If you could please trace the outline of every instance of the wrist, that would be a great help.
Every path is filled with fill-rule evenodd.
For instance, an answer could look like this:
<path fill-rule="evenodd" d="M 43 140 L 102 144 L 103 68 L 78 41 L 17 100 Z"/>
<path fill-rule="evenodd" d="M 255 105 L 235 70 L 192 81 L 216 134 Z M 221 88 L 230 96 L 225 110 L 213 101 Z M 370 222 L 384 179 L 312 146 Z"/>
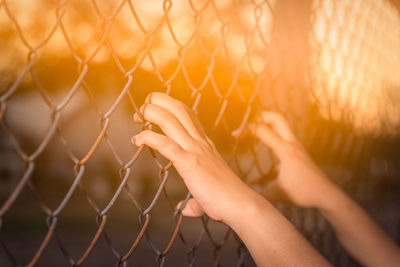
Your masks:
<path fill-rule="evenodd" d="M 334 205 L 335 200 L 340 194 L 340 190 L 322 171 L 318 170 L 317 172 L 310 176 L 307 185 L 307 193 L 303 196 L 305 200 L 306 204 L 302 206 L 313 208 L 320 210 L 330 209 L 332 205 Z"/>
<path fill-rule="evenodd" d="M 260 214 L 260 213 L 268 211 L 270 208 L 272 211 L 273 207 L 272 204 L 252 189 L 242 182 L 243 186 L 241 192 L 238 192 L 230 202 L 230 208 L 226 210 L 226 215 L 223 221 L 225 223 L 235 230 L 235 232 L 240 232 L 242 226 L 248 227 L 249 222 L 249 218 L 257 218 Z"/>
<path fill-rule="evenodd" d="M 322 200 L 316 205 L 316 208 L 324 215 L 330 214 L 335 212 L 343 208 L 343 206 L 346 206 L 347 200 L 347 196 L 341 189 L 336 186 L 332 184 L 331 186 L 327 187 L 324 191 L 324 196 Z"/>

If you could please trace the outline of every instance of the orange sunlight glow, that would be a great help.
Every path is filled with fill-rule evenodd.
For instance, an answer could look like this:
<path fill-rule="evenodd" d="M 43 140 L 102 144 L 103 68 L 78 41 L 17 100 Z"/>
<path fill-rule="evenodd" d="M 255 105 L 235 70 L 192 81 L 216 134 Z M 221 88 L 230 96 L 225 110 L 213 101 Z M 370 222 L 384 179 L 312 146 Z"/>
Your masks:
<path fill-rule="evenodd" d="M 315 16 L 313 31 L 310 36 L 311 44 L 311 69 L 310 78 L 314 96 L 313 100 L 321 104 L 320 113 L 327 118 L 350 121 L 360 132 L 377 133 L 381 132 L 396 133 L 400 120 L 400 18 L 394 6 L 384 0 L 349 0 L 345 1 L 325 0 L 314 0 L 313 7 Z"/>
<path fill-rule="evenodd" d="M 255 32 L 256 22 L 255 12 L 259 13 L 259 24 L 264 26 L 261 33 L 264 40 L 269 39 L 272 22 L 272 15 L 266 5 L 261 5 L 260 9 L 256 11 L 252 2 L 236 3 L 230 0 L 219 1 L 213 4 L 208 1 L 197 1 L 195 7 L 199 10 L 207 6 L 196 20 L 196 14 L 186 0 L 172 1 L 168 14 L 172 30 L 181 46 L 187 44 L 188 49 L 200 38 L 203 42 L 211 44 L 210 54 L 224 41 L 228 50 L 228 55 L 234 64 L 242 63 L 244 69 L 249 71 L 249 66 L 245 58 L 249 49 L 250 63 L 255 70 L 261 71 L 265 65 L 263 61 L 265 44 Z M 162 2 L 155 0 L 134 2 L 134 9 L 143 28 L 149 33 L 156 32 L 150 39 L 135 19 L 128 4 L 124 5 L 114 20 L 110 23 L 109 36 L 111 43 L 120 58 L 133 60 L 148 49 L 154 58 L 158 68 L 162 68 L 178 58 L 179 47 L 172 37 L 171 31 L 165 21 L 165 15 Z M 88 57 L 96 48 L 102 36 L 101 18 L 94 11 L 90 3 L 73 0 L 67 3 L 63 17 L 63 23 L 70 38 L 73 48 L 79 50 L 81 56 Z M 28 4 L 23 0 L 18 0 L 7 4 L 21 26 L 22 31 L 26 36 L 29 43 L 33 46 L 41 41 L 51 29 L 56 21 L 55 3 L 47 2 L 36 5 Z M 45 48 L 46 53 L 71 56 L 63 34 L 58 27 Z M 119 2 L 98 1 L 98 8 L 104 17 L 111 15 L 113 10 L 118 6 Z M 0 17 L 1 33 L 9 30 L 13 31 L 12 26 L 5 12 L 1 10 Z M 9 43 L 15 46 L 19 49 L 19 60 L 23 60 L 28 50 L 23 47 L 19 48 L 21 44 L 16 35 Z M 111 55 L 105 51 L 100 50 L 93 59 L 94 62 L 103 63 L 107 61 Z M 153 71 L 153 67 L 147 57 L 141 64 L 141 68 L 148 71 Z M 36 23 L 42 19 L 37 16 L 40 12 L 48 17 L 44 23 Z M 227 23 L 228 27 L 224 27 L 218 17 Z M 245 34 L 251 35 L 249 40 L 245 40 Z M 3 60 L 2 68 L 7 66 Z M 247 41 L 251 42 L 247 48 L 246 45 Z M 152 46 L 147 47 L 150 41 Z M 217 51 L 223 51 L 219 47 Z"/>
<path fill-rule="evenodd" d="M 41 51 L 42 55 L 72 58 L 71 46 L 81 58 L 87 58 L 94 54 L 90 64 L 108 64 L 113 55 L 107 45 L 112 47 L 118 57 L 131 67 L 138 63 L 140 69 L 149 72 L 160 70 L 171 68 L 171 64 L 176 64 L 184 52 L 184 64 L 189 65 L 211 55 L 217 60 L 230 62 L 232 66 L 236 66 L 250 78 L 262 72 L 266 65 L 266 49 L 269 45 L 273 23 L 273 15 L 263 0 L 245 1 L 222 0 L 215 3 L 207 1 L 194 1 L 194 9 L 201 10 L 201 16 L 197 16 L 189 2 L 185 0 L 171 1 L 169 6 L 158 0 L 134 1 L 134 10 L 125 2 L 115 18 L 107 25 L 101 24 L 118 6 L 120 1 L 97 1 L 98 13 L 90 1 L 71 0 L 61 9 L 56 11 L 57 3 L 50 1 L 42 1 L 38 4 L 33 4 L 23 0 L 14 0 L 7 4 L 19 23 L 27 41 L 33 46 L 41 42 L 57 22 L 56 12 L 63 13 L 62 22 L 70 39 L 70 47 L 59 26 Z M 400 17 L 394 7 L 387 0 L 314 0 L 312 5 L 313 13 L 313 28 L 310 34 L 310 67 L 309 86 L 311 90 L 311 99 L 320 106 L 320 112 L 325 118 L 348 121 L 362 132 L 397 132 L 400 122 Z M 2 39 L 0 45 L 0 73 L 13 73 L 16 77 L 26 66 L 26 58 L 28 50 L 23 44 L 3 7 L 0 11 L 0 35 Z M 104 31 L 108 31 L 108 39 L 96 53 Z M 269 5 L 273 7 L 276 1 L 269 1 Z M 2 80 L 13 79 L 3 75 Z M 167 9 L 168 17 L 164 16 Z"/>

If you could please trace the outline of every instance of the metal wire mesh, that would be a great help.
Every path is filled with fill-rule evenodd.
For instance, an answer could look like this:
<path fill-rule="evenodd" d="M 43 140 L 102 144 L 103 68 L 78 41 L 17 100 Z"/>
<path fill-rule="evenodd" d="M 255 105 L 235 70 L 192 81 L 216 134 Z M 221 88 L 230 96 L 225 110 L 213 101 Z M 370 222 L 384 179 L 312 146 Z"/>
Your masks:
<path fill-rule="evenodd" d="M 63 263 L 74 265 L 109 265 L 111 260 L 119 265 L 135 264 L 212 265 L 254 265 L 244 245 L 228 227 L 212 223 L 206 218 L 186 220 L 175 207 L 177 201 L 189 195 L 169 163 L 155 152 L 145 148 L 136 149 L 130 145 L 130 136 L 151 125 L 134 125 L 131 116 L 143 102 L 146 95 L 153 91 L 165 92 L 185 102 L 198 114 L 208 133 L 234 170 L 245 180 L 268 173 L 274 163 L 273 156 L 259 143 L 238 138 L 252 115 L 262 108 L 277 110 L 284 114 L 312 155 L 336 182 L 361 202 L 367 198 L 366 208 L 377 218 L 393 238 L 399 237 L 400 216 L 394 213 L 392 204 L 398 201 L 399 173 L 389 156 L 373 149 L 382 145 L 382 139 L 373 142 L 371 136 L 397 134 L 399 120 L 400 54 L 400 17 L 394 1 L 293 1 L 190 1 L 44 1 L 34 6 L 22 1 L 3 1 L 0 5 L 1 63 L 0 103 L 2 178 L 0 219 L 2 260 L 13 265 Z M 342 250 L 328 224 L 313 210 L 302 210 L 282 204 L 277 205 L 323 254 L 336 264 L 352 266 L 354 262 Z M 25 228 L 36 228 L 39 234 L 29 234 L 18 242 L 12 237 Z M 84 235 L 77 246 L 71 239 Z M 208 254 L 202 252 L 202 247 L 211 248 Z M 22 247 L 23 242 L 29 243 L 30 250 Z M 381 185 L 386 187 L 380 191 L 375 190 Z"/>

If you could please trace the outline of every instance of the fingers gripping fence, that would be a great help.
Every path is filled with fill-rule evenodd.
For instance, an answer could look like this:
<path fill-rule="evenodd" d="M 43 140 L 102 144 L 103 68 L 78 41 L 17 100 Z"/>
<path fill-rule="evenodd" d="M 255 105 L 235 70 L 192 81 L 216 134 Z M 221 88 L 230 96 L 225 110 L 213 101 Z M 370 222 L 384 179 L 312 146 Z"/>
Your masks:
<path fill-rule="evenodd" d="M 143 238 L 147 240 L 156 254 L 156 262 L 160 265 L 164 264 L 165 258 L 177 238 L 183 217 L 169 198 L 165 189 L 171 163 L 164 164 L 160 162 L 152 151 L 153 158 L 159 169 L 160 184 L 151 204 L 146 207 L 139 204 L 127 183 L 135 163 L 144 148 L 140 147 L 128 161 L 123 161 L 108 137 L 107 133 L 113 114 L 124 99 L 128 99 L 133 111 L 138 111 L 134 95 L 130 90 L 136 72 L 146 57 L 150 63 L 165 92 L 170 93 L 171 83 L 179 72 L 183 73 L 195 100 L 192 107 L 195 111 L 200 99 L 202 90 L 207 82 L 212 84 L 217 95 L 221 100 L 221 107 L 214 128 L 219 125 L 227 104 L 227 99 L 237 85 L 235 81 L 239 75 L 240 65 L 234 71 L 232 84 L 226 93 L 220 92 L 216 86 L 212 72 L 216 54 L 226 46 L 225 36 L 229 30 L 229 22 L 220 21 L 222 37 L 214 50 L 210 52 L 205 49 L 199 41 L 202 50 L 210 61 L 209 69 L 203 82 L 199 87 L 191 84 L 184 62 L 185 54 L 190 44 L 201 37 L 198 36 L 203 12 L 206 8 L 213 9 L 219 17 L 218 10 L 213 1 L 204 2 L 202 7 L 197 7 L 189 1 L 195 20 L 195 27 L 189 38 L 185 42 L 179 41 L 168 15 L 173 4 L 171 0 L 162 2 L 163 15 L 153 29 L 146 29 L 135 10 L 133 1 L 121 1 L 108 16 L 101 11 L 96 1 L 89 2 L 101 22 L 101 37 L 92 50 L 86 57 L 79 55 L 64 24 L 63 19 L 68 9 L 69 1 L 60 1 L 54 9 L 57 19 L 46 37 L 34 46 L 27 40 L 17 19 L 6 1 L 2 1 L 1 6 L 9 20 L 16 30 L 23 44 L 28 49 L 27 66 L 11 86 L 1 97 L 1 126 L 24 164 L 24 174 L 11 194 L 1 208 L 1 216 L 7 213 L 26 186 L 34 193 L 42 209 L 47 215 L 46 221 L 48 230 L 40 245 L 27 265 L 31 266 L 36 264 L 53 237 L 70 265 L 81 265 L 89 255 L 102 234 L 119 264 L 125 264 Z M 33 153 L 29 154 L 23 150 L 4 119 L 8 106 L 7 102 L 16 92 L 29 74 L 41 96 L 51 110 L 51 125 L 43 140 Z M 53 138 L 59 138 L 67 151 L 69 158 L 74 164 L 74 176 L 73 181 L 64 197 L 55 209 L 51 209 L 41 198 L 30 178 L 35 168 L 35 162 L 47 147 Z M 58 30 L 68 45 L 68 50 L 77 64 L 78 77 L 63 99 L 58 104 L 53 101 L 42 84 L 34 68 L 41 52 Z M 59 216 L 70 200 L 78 186 L 95 212 L 98 229 L 84 252 L 77 258 L 71 257 L 61 238 L 56 232 Z M 60 127 L 60 120 L 62 112 L 70 103 L 78 90 L 84 90 L 89 98 L 91 107 L 95 110 L 100 121 L 100 132 L 85 155 L 81 157 L 76 156 L 70 149 Z M 107 144 L 119 166 L 120 184 L 111 199 L 103 209 L 98 205 L 82 182 L 86 165 L 102 142 Z M 92 96 L 91 88 L 87 84 L 86 78 L 90 63 L 103 47 L 107 48 L 120 72 L 125 84 L 119 95 L 107 111 L 103 113 Z M 121 253 L 114 248 L 112 241 L 105 228 L 109 212 L 117 199 L 124 190 L 140 213 L 139 216 L 140 230 L 128 249 Z M 110 34 L 111 27 L 122 8 L 129 8 L 132 15 L 132 22 L 137 24 L 144 39 L 145 44 L 138 54 L 136 62 L 128 68 L 123 66 L 111 41 Z M 176 222 L 174 231 L 165 247 L 157 247 L 152 241 L 148 228 L 152 210 L 161 194 L 165 194 L 171 205 Z M 178 62 L 176 70 L 170 77 L 163 76 L 156 63 L 151 48 L 157 33 L 161 28 L 166 26 L 178 49 Z M 214 248 L 216 266 L 220 260 L 219 251 L 225 240 L 219 242 L 214 240 L 207 228 L 207 219 L 203 219 L 203 227 L 196 243 L 189 250 L 187 254 L 188 263 L 193 266 L 196 247 L 204 236 L 208 236 Z M 251 43 L 250 36 L 257 34 L 261 36 L 260 27 L 257 22 L 246 38 L 247 51 L 239 61 L 245 61 L 249 56 Z M 259 21 L 263 8 L 270 8 L 268 2 L 254 4 L 254 14 Z M 5 253 L 13 264 L 20 264 L 4 242 L 2 243 Z M 249 99 L 243 103 L 249 106 L 242 123 L 242 129 L 249 113 L 250 107 L 256 95 L 256 90 Z M 239 265 L 241 265 L 245 251 L 242 243 L 238 240 Z M 225 239 L 231 234 L 231 230 L 227 231 Z M 152 128 L 147 123 L 143 128 Z M 181 234 L 180 241 L 186 241 Z M 251 70 L 254 76 L 258 74 Z"/>
<path fill-rule="evenodd" d="M 174 247 L 181 243 L 186 265 L 192 266 L 201 261 L 199 254 L 203 243 L 212 247 L 212 265 L 220 267 L 229 256 L 228 264 L 240 266 L 253 264 L 243 243 L 229 228 L 223 228 L 222 238 L 216 237 L 214 227 L 206 216 L 195 221 L 200 224 L 199 232 L 187 234 L 182 230 L 186 222 L 176 204 L 179 197 L 189 200 L 190 194 L 185 190 L 167 189 L 167 184 L 176 183 L 172 165 L 149 148 L 132 148 L 128 137 L 144 129 L 158 129 L 147 122 L 140 126 L 134 125 L 130 116 L 139 108 L 147 94 L 153 91 L 162 91 L 183 101 L 199 115 L 208 133 L 237 174 L 246 179 L 269 174 L 275 159 L 269 152 L 260 152 L 260 145 L 238 137 L 252 116 L 261 108 L 277 110 L 284 114 L 313 155 L 321 156 L 323 163 L 330 162 L 325 153 L 359 164 L 367 145 L 354 129 L 362 128 L 363 121 L 381 113 L 378 106 L 375 113 L 366 113 L 366 108 L 374 97 L 381 99 L 390 90 L 378 83 L 386 82 L 395 89 L 399 86 L 398 76 L 392 70 L 399 67 L 399 32 L 386 33 L 378 22 L 362 21 L 358 27 L 354 21 L 364 13 L 371 13 L 379 19 L 385 18 L 386 28 L 396 29 L 399 24 L 398 12 L 390 1 L 368 1 L 362 6 L 344 1 L 258 1 L 108 1 L 43 1 L 34 8 L 21 1 L 12 2 L 3 0 L 0 5 L 3 43 L 9 43 L 1 51 L 3 57 L 0 104 L 1 139 L 5 149 L 1 152 L 10 164 L 22 163 L 22 174 L 19 167 L 14 172 L 19 175 L 1 194 L 3 201 L 0 211 L 1 242 L 4 257 L 13 265 L 32 265 L 45 263 L 46 251 L 55 245 L 69 264 L 75 266 L 91 262 L 104 241 L 118 265 L 134 264 L 141 245 L 146 242 L 152 252 L 144 261 L 148 264 L 166 265 Z M 45 215 L 46 229 L 31 254 L 21 260 L 17 249 L 12 249 L 7 240 L 7 216 L 15 220 L 15 211 L 29 192 Z M 326 233 L 327 225 L 314 211 L 301 211 L 283 206 L 278 206 L 328 258 L 344 258 L 341 263 L 352 264 L 334 242 L 334 235 Z M 59 233 L 63 218 L 70 208 L 78 210 L 81 203 L 88 204 L 97 225 L 81 251 L 72 253 L 66 237 Z M 135 222 L 139 224 L 133 238 L 123 235 L 130 240 L 122 249 L 109 229 L 112 213 L 117 211 L 121 198 L 131 204 L 123 207 L 123 217 L 130 217 L 126 213 L 138 213 Z M 379 33 L 385 53 L 368 45 L 370 57 L 361 64 L 357 61 L 358 55 L 348 62 L 343 61 L 349 54 L 358 54 L 349 48 L 351 40 L 362 40 L 353 46 L 374 42 L 370 33 L 356 31 L 357 27 L 371 29 Z M 157 219 L 157 206 L 167 203 L 174 224 L 161 246 L 150 227 Z M 155 169 L 159 178 L 150 182 L 155 188 L 147 202 L 139 184 L 150 183 L 136 178 L 145 174 L 144 169 Z M 370 132 L 383 127 L 391 129 L 399 122 L 392 116 L 383 116 Z M 317 124 L 325 120 L 334 120 L 356 125 L 337 130 Z M 68 186 L 63 189 L 54 189 L 42 182 L 46 174 L 54 178 L 53 184 L 63 183 Z M 21 119 L 17 113 L 35 113 L 38 106 L 39 119 Z M 349 75 L 358 63 L 362 70 L 355 80 Z M 236 249 L 235 258 L 225 251 L 232 241 Z M 84 196 L 77 205 L 72 205 L 76 193 Z M 63 198 L 48 197 L 50 191 Z M 371 76 L 367 87 L 361 82 Z M 25 98 L 36 100 L 42 104 L 34 104 Z M 370 96 L 363 98 L 363 87 Z M 103 165 L 113 165 L 111 172 Z M 385 68 L 368 68 L 374 64 Z M 356 88 L 345 96 L 349 87 Z M 394 218 L 392 225 L 398 224 L 398 218 Z"/>

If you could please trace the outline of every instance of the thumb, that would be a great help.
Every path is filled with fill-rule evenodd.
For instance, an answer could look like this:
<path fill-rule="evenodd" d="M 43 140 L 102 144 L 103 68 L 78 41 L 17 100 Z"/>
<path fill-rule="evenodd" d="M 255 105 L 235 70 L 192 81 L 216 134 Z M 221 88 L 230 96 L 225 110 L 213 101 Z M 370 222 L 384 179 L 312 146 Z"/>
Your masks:
<path fill-rule="evenodd" d="M 200 217 L 204 215 L 205 213 L 205 212 L 198 202 L 193 198 L 190 198 L 186 204 L 186 205 L 182 211 L 181 210 L 182 215 L 189 217 Z M 184 201 L 181 201 L 177 204 L 176 209 L 182 208 L 180 207 L 183 205 Z"/>

